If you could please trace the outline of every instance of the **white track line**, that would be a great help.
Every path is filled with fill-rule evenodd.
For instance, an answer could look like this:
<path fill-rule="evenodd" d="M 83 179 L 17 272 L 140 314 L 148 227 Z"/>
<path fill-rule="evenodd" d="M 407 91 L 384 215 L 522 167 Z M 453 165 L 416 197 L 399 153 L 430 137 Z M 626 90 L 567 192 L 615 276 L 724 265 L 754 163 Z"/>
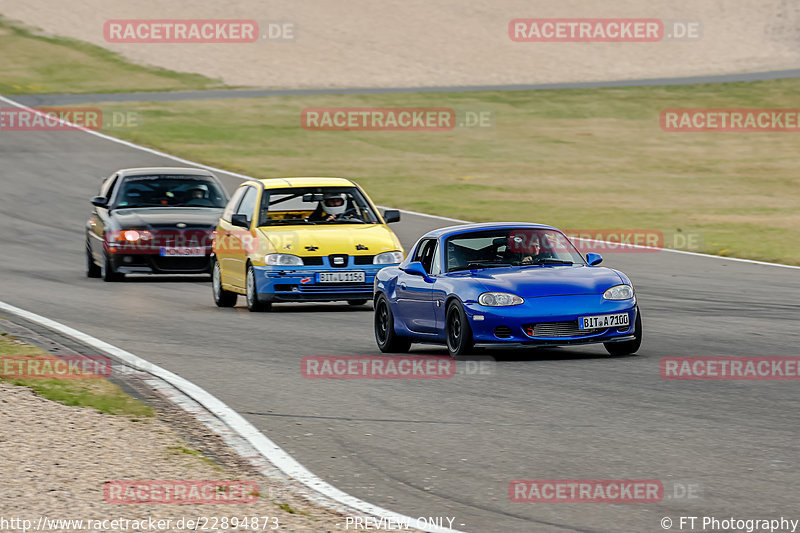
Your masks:
<path fill-rule="evenodd" d="M 258 179 L 253 177 L 198 163 L 150 148 L 145 147 L 67 122 L 63 122 L 77 129 L 104 139 L 132 148 L 182 163 L 247 180 Z M 700 257 L 712 258 L 744 263 L 792 269 L 800 269 L 800 266 L 721 256 L 688 251 L 663 248 L 659 248 L 660 251 Z M 402 213 L 460 223 L 471 223 L 469 221 L 407 210 L 399 209 Z M 44 115 L 44 113 L 0 95 L 0 100 L 18 108 L 27 110 Z M 594 241 L 602 243 L 616 245 L 620 244 L 610 241 Z M 653 249 L 651 247 L 635 245 L 627 245 L 627 246 Z M 386 206 L 377 206 L 382 208 Z"/>
<path fill-rule="evenodd" d="M 91 347 L 116 358 L 136 369 L 146 372 L 167 382 L 200 404 L 248 442 L 267 459 L 284 473 L 316 492 L 358 511 L 371 515 L 381 517 L 432 533 L 464 533 L 457 530 L 435 526 L 420 527 L 416 519 L 387 510 L 354 497 L 325 482 L 308 470 L 230 407 L 197 385 L 157 365 L 151 363 L 129 352 L 87 334 L 55 321 L 0 301 L 0 309 L 8 312 L 77 340 Z"/>

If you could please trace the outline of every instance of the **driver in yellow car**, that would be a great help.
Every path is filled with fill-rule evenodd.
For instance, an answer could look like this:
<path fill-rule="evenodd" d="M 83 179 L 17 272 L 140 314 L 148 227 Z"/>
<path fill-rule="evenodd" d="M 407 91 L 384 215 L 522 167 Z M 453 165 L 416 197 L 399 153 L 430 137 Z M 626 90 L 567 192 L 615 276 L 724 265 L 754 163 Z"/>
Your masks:
<path fill-rule="evenodd" d="M 325 193 L 314 212 L 308 218 L 308 220 L 315 220 L 334 221 L 346 212 L 347 208 L 346 203 L 346 195 L 343 193 Z"/>

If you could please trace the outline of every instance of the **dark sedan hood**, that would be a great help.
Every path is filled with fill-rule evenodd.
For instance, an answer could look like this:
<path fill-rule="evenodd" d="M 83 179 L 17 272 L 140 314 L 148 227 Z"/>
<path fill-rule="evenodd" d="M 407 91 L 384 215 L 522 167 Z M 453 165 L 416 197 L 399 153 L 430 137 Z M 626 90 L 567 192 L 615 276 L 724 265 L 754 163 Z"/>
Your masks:
<path fill-rule="evenodd" d="M 120 229 L 130 228 L 147 229 L 175 227 L 179 223 L 183 223 L 188 227 L 215 226 L 222 212 L 223 208 L 161 207 L 141 208 L 119 209 L 112 211 L 112 217 Z"/>
<path fill-rule="evenodd" d="M 573 266 L 536 266 L 517 268 L 499 268 L 483 270 L 473 275 L 475 279 L 480 280 L 487 290 L 494 290 L 513 293 L 523 297 L 553 296 L 583 294 L 601 294 L 610 287 L 623 283 L 622 279 L 614 270 L 603 267 Z"/>

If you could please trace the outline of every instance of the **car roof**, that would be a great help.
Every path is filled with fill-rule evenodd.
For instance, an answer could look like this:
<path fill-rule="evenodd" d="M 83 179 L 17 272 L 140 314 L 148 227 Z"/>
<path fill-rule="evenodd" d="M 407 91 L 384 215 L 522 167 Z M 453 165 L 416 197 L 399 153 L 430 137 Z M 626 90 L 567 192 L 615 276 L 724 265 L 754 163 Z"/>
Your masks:
<path fill-rule="evenodd" d="M 450 226 L 433 230 L 422 236 L 425 238 L 439 238 L 461 233 L 480 230 L 518 228 L 531 229 L 549 229 L 561 231 L 552 226 L 537 223 L 519 222 L 488 222 L 486 223 L 474 223 Z"/>
<path fill-rule="evenodd" d="M 171 175 L 193 175 L 214 176 L 211 172 L 203 169 L 183 167 L 142 167 L 138 168 L 132 168 L 122 169 L 117 172 L 118 175 L 123 176 L 150 175 L 164 174 Z"/>
<path fill-rule="evenodd" d="M 264 187 L 272 189 L 277 188 L 304 187 L 310 186 L 313 187 L 336 187 L 349 186 L 351 187 L 355 185 L 351 180 L 345 178 L 327 177 L 286 177 L 282 178 L 269 178 L 256 180 L 252 180 L 261 183 Z"/>

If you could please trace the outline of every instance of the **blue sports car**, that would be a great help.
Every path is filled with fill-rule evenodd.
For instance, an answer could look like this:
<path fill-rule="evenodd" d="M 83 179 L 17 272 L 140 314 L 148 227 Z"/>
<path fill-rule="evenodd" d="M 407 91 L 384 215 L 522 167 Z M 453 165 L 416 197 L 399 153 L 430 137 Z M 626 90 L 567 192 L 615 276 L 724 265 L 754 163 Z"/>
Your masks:
<path fill-rule="evenodd" d="M 611 355 L 631 355 L 639 349 L 642 338 L 642 324 L 631 280 L 621 272 L 597 265 L 603 260 L 598 254 L 590 253 L 584 258 L 560 230 L 546 225 L 523 223 L 485 223 L 454 226 L 436 230 L 423 236 L 401 264 L 380 270 L 374 281 L 374 326 L 377 343 L 382 352 L 407 352 L 412 343 L 446 344 L 452 357 L 468 355 L 476 344 L 507 344 L 548 346 L 602 343 Z"/>

